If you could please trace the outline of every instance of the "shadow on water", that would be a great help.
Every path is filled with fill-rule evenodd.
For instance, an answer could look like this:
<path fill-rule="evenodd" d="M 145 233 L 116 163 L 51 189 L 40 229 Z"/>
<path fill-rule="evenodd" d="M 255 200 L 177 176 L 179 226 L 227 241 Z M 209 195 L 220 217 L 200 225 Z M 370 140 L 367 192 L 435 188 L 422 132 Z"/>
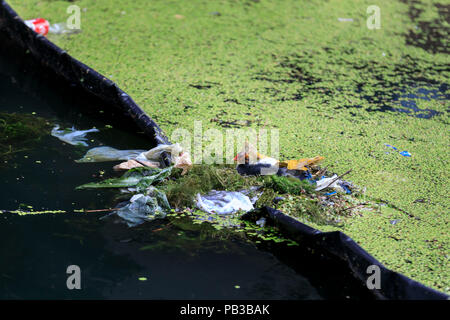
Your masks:
<path fill-rule="evenodd" d="M 448 36 L 450 32 L 450 27 L 448 27 L 450 20 L 450 5 L 437 3 L 433 5 L 437 11 L 438 17 L 428 21 L 421 20 L 420 17 L 424 10 L 420 6 L 422 5 L 420 1 L 414 0 L 400 0 L 408 5 L 408 15 L 414 25 L 412 29 L 405 35 L 406 39 L 406 44 L 409 45 L 421 48 L 431 53 L 450 53 L 448 43 Z"/>
<path fill-rule="evenodd" d="M 117 193 L 111 191 L 73 190 L 76 186 L 99 178 L 99 171 L 104 171 L 104 177 L 118 175 L 111 170 L 117 162 L 95 163 L 75 163 L 89 148 L 104 145 L 120 149 L 149 149 L 148 140 L 129 123 L 120 122 L 121 116 L 111 112 L 92 98 L 49 77 L 43 77 L 43 70 L 27 61 L 26 56 L 12 55 L 0 51 L 0 113 L 32 116 L 38 121 L 45 120 L 47 131 L 26 150 L 14 153 L 0 166 L 0 210 L 8 211 L 26 208 L 36 210 L 63 210 L 67 213 L 18 215 L 5 212 L 0 214 L 0 299 L 92 299 L 96 298 L 177 299 L 372 299 L 372 295 L 338 262 L 309 254 L 304 247 L 290 248 L 278 245 L 262 244 L 257 246 L 243 235 L 239 236 L 231 232 L 226 236 L 215 234 L 212 227 L 204 224 L 196 225 L 190 220 L 165 219 L 146 223 L 131 229 L 115 215 L 105 217 L 105 213 L 75 213 L 75 209 L 103 209 L 115 206 Z M 88 147 L 69 145 L 50 135 L 50 130 L 56 123 L 65 128 L 89 129 L 95 126 L 101 131 L 88 134 Z M 66 270 L 69 265 L 78 265 L 81 269 L 81 290 L 68 290 L 66 284 L 67 277 Z"/>
<path fill-rule="evenodd" d="M 2 237 L 2 259 L 0 263 L 0 297 L 4 299 L 51 299 L 58 298 L 69 299 L 113 298 L 120 299 L 297 299 L 371 299 L 370 294 L 336 261 L 321 258 L 299 250 L 278 245 L 274 247 L 263 245 L 256 246 L 242 237 L 230 235 L 224 238 L 214 235 L 214 229 L 208 225 L 193 228 L 190 223 L 168 225 L 168 221 L 156 221 L 133 228 L 129 228 L 114 217 L 103 219 L 101 214 L 68 214 L 54 215 L 34 215 L 22 216 L 3 214 L 0 218 L 0 233 Z M 68 265 L 78 265 L 82 271 L 82 290 L 66 290 L 67 275 L 65 271 Z M 146 277 L 147 281 L 140 281 L 140 277 Z"/>

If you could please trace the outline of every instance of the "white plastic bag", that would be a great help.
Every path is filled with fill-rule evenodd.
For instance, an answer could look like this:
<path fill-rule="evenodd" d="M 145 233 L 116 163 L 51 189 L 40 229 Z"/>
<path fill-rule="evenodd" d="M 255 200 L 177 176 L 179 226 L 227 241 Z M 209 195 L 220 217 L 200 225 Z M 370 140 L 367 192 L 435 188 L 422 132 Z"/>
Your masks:
<path fill-rule="evenodd" d="M 99 132 L 99 130 L 95 128 L 94 128 L 87 130 L 77 130 L 73 127 L 69 129 L 63 129 L 59 130 L 61 126 L 57 125 L 51 130 L 51 135 L 57 138 L 62 141 L 72 145 L 78 145 L 87 146 L 89 145 L 85 142 L 87 141 L 86 134 L 88 133 L 95 132 Z"/>
<path fill-rule="evenodd" d="M 110 147 L 105 146 L 101 147 L 98 147 L 90 149 L 83 158 L 75 161 L 79 163 L 90 162 L 103 162 L 107 161 L 128 160 L 132 159 L 143 160 L 148 160 L 141 155 L 146 151 L 144 150 L 120 150 Z"/>
<path fill-rule="evenodd" d="M 254 209 L 253 205 L 248 197 L 240 192 L 220 191 L 213 190 L 207 194 L 203 196 L 197 193 L 197 200 L 196 204 L 199 209 L 205 212 L 212 214 L 231 214 L 236 212 L 242 210 L 246 212 Z"/>

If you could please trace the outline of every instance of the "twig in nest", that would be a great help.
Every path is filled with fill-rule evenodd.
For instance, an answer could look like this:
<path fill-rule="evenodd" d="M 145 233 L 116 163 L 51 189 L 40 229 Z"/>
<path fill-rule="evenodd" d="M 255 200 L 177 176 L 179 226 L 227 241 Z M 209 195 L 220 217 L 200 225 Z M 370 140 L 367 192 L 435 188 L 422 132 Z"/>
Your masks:
<path fill-rule="evenodd" d="M 84 213 L 102 212 L 113 211 L 121 209 L 119 208 L 114 208 L 112 209 L 105 209 L 89 210 L 83 210 Z"/>
<path fill-rule="evenodd" d="M 320 170 L 315 174 L 314 173 L 314 177 L 319 177 L 323 175 L 327 172 L 328 166 L 326 166 L 326 167 Z"/>
<path fill-rule="evenodd" d="M 169 223 L 163 227 L 152 230 L 152 232 L 156 232 L 161 231 L 170 226 L 173 222 L 171 222 Z"/>
<path fill-rule="evenodd" d="M 356 208 L 360 206 L 363 206 L 369 204 L 368 202 L 366 202 L 353 206 L 343 209 L 342 211 L 345 211 L 350 210 Z"/>
<path fill-rule="evenodd" d="M 339 176 L 334 179 L 325 187 L 323 189 L 327 188 L 331 185 L 338 180 L 352 171 L 352 169 L 349 170 L 343 174 Z"/>
<path fill-rule="evenodd" d="M 406 214 L 410 217 L 415 219 L 417 220 L 421 220 L 420 218 L 402 209 L 391 203 L 386 200 L 379 199 L 382 201 L 380 202 L 382 202 L 394 209 Z"/>
<path fill-rule="evenodd" d="M 146 164 L 139 160 L 136 159 L 132 159 L 137 162 L 143 166 L 146 167 L 150 167 L 150 166 Z"/>

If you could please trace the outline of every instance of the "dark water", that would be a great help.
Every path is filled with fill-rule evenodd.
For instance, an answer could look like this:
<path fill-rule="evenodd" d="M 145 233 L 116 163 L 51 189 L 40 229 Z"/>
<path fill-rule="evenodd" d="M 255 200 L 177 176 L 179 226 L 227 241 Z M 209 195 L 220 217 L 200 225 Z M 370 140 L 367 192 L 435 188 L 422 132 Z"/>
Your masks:
<path fill-rule="evenodd" d="M 81 157 L 89 148 L 69 145 L 50 135 L 50 130 L 31 149 L 16 153 L 0 167 L 0 210 L 14 210 L 30 206 L 35 210 L 64 210 L 68 213 L 31 215 L 0 214 L 0 299 L 106 299 L 110 298 L 133 299 L 370 299 L 370 295 L 342 266 L 323 257 L 305 254 L 303 249 L 267 244 L 256 245 L 242 236 L 233 235 L 219 236 L 209 225 L 193 225 L 188 219 L 156 220 L 131 229 L 117 217 L 111 216 L 104 219 L 105 213 L 75 213 L 75 209 L 101 209 L 113 207 L 117 202 L 114 191 L 73 190 L 78 185 L 98 179 L 98 171 L 105 171 L 105 177 L 114 175 L 112 168 L 115 162 L 78 164 L 73 161 Z M 121 149 L 148 149 L 152 147 L 142 134 L 121 126 L 117 119 L 108 118 L 109 113 L 100 106 L 86 100 L 76 92 L 41 78 L 33 65 L 0 55 L 0 112 L 31 114 L 46 119 L 51 125 L 58 124 L 63 128 L 74 126 L 78 129 L 100 128 L 100 132 L 88 134 L 89 147 L 105 145 Z M 81 267 L 81 290 L 68 290 L 66 284 L 67 277 L 66 270 L 70 264 Z M 105 128 L 105 124 L 113 124 L 113 128 Z M 146 277 L 147 281 L 140 281 L 139 277 Z"/>

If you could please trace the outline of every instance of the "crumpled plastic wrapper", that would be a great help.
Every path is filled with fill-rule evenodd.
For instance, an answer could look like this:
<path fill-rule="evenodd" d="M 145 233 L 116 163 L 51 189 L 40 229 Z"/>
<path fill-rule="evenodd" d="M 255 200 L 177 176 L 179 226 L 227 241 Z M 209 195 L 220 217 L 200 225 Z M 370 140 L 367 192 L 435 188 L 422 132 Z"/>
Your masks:
<path fill-rule="evenodd" d="M 183 148 L 177 143 L 169 145 L 162 144 L 144 153 L 144 156 L 149 160 L 155 160 L 159 161 L 163 152 L 169 153 L 171 157 L 171 161 L 175 168 L 179 168 L 183 169 L 182 174 L 183 175 L 192 167 L 192 163 L 190 155 L 188 152 L 183 151 Z"/>
<path fill-rule="evenodd" d="M 197 194 L 197 199 L 196 204 L 199 209 L 205 212 L 212 214 L 231 214 L 236 212 L 242 210 L 246 212 L 254 209 L 253 205 L 249 197 L 240 192 L 226 191 L 219 191 L 213 190 L 206 195 Z"/>
<path fill-rule="evenodd" d="M 164 193 L 151 186 L 148 190 L 147 194 L 136 194 L 130 199 L 128 204 L 116 211 L 116 214 L 120 217 L 125 220 L 129 227 L 136 226 L 145 222 L 160 218 L 164 218 L 170 209 L 170 206 Z"/>
<path fill-rule="evenodd" d="M 129 160 L 134 159 L 146 161 L 147 159 L 142 155 L 147 150 L 120 150 L 106 146 L 101 147 L 96 147 L 89 150 L 84 157 L 78 160 L 74 161 L 78 163 L 93 162 L 101 162 L 123 160 Z"/>
<path fill-rule="evenodd" d="M 343 192 L 349 194 L 351 193 L 351 189 L 353 186 L 352 184 L 346 181 L 339 179 L 330 184 L 333 180 L 334 180 L 338 177 L 336 174 L 331 177 L 321 179 L 316 182 L 316 187 L 315 191 L 320 191 L 329 188 L 335 189 L 336 191 Z"/>
<path fill-rule="evenodd" d="M 99 132 L 99 130 L 95 128 L 94 128 L 87 130 L 77 130 L 73 127 L 69 129 L 63 129 L 59 130 L 61 126 L 57 125 L 51 130 L 51 135 L 66 143 L 73 145 L 89 146 L 88 145 L 86 141 L 87 141 L 86 134 L 94 132 Z"/>

